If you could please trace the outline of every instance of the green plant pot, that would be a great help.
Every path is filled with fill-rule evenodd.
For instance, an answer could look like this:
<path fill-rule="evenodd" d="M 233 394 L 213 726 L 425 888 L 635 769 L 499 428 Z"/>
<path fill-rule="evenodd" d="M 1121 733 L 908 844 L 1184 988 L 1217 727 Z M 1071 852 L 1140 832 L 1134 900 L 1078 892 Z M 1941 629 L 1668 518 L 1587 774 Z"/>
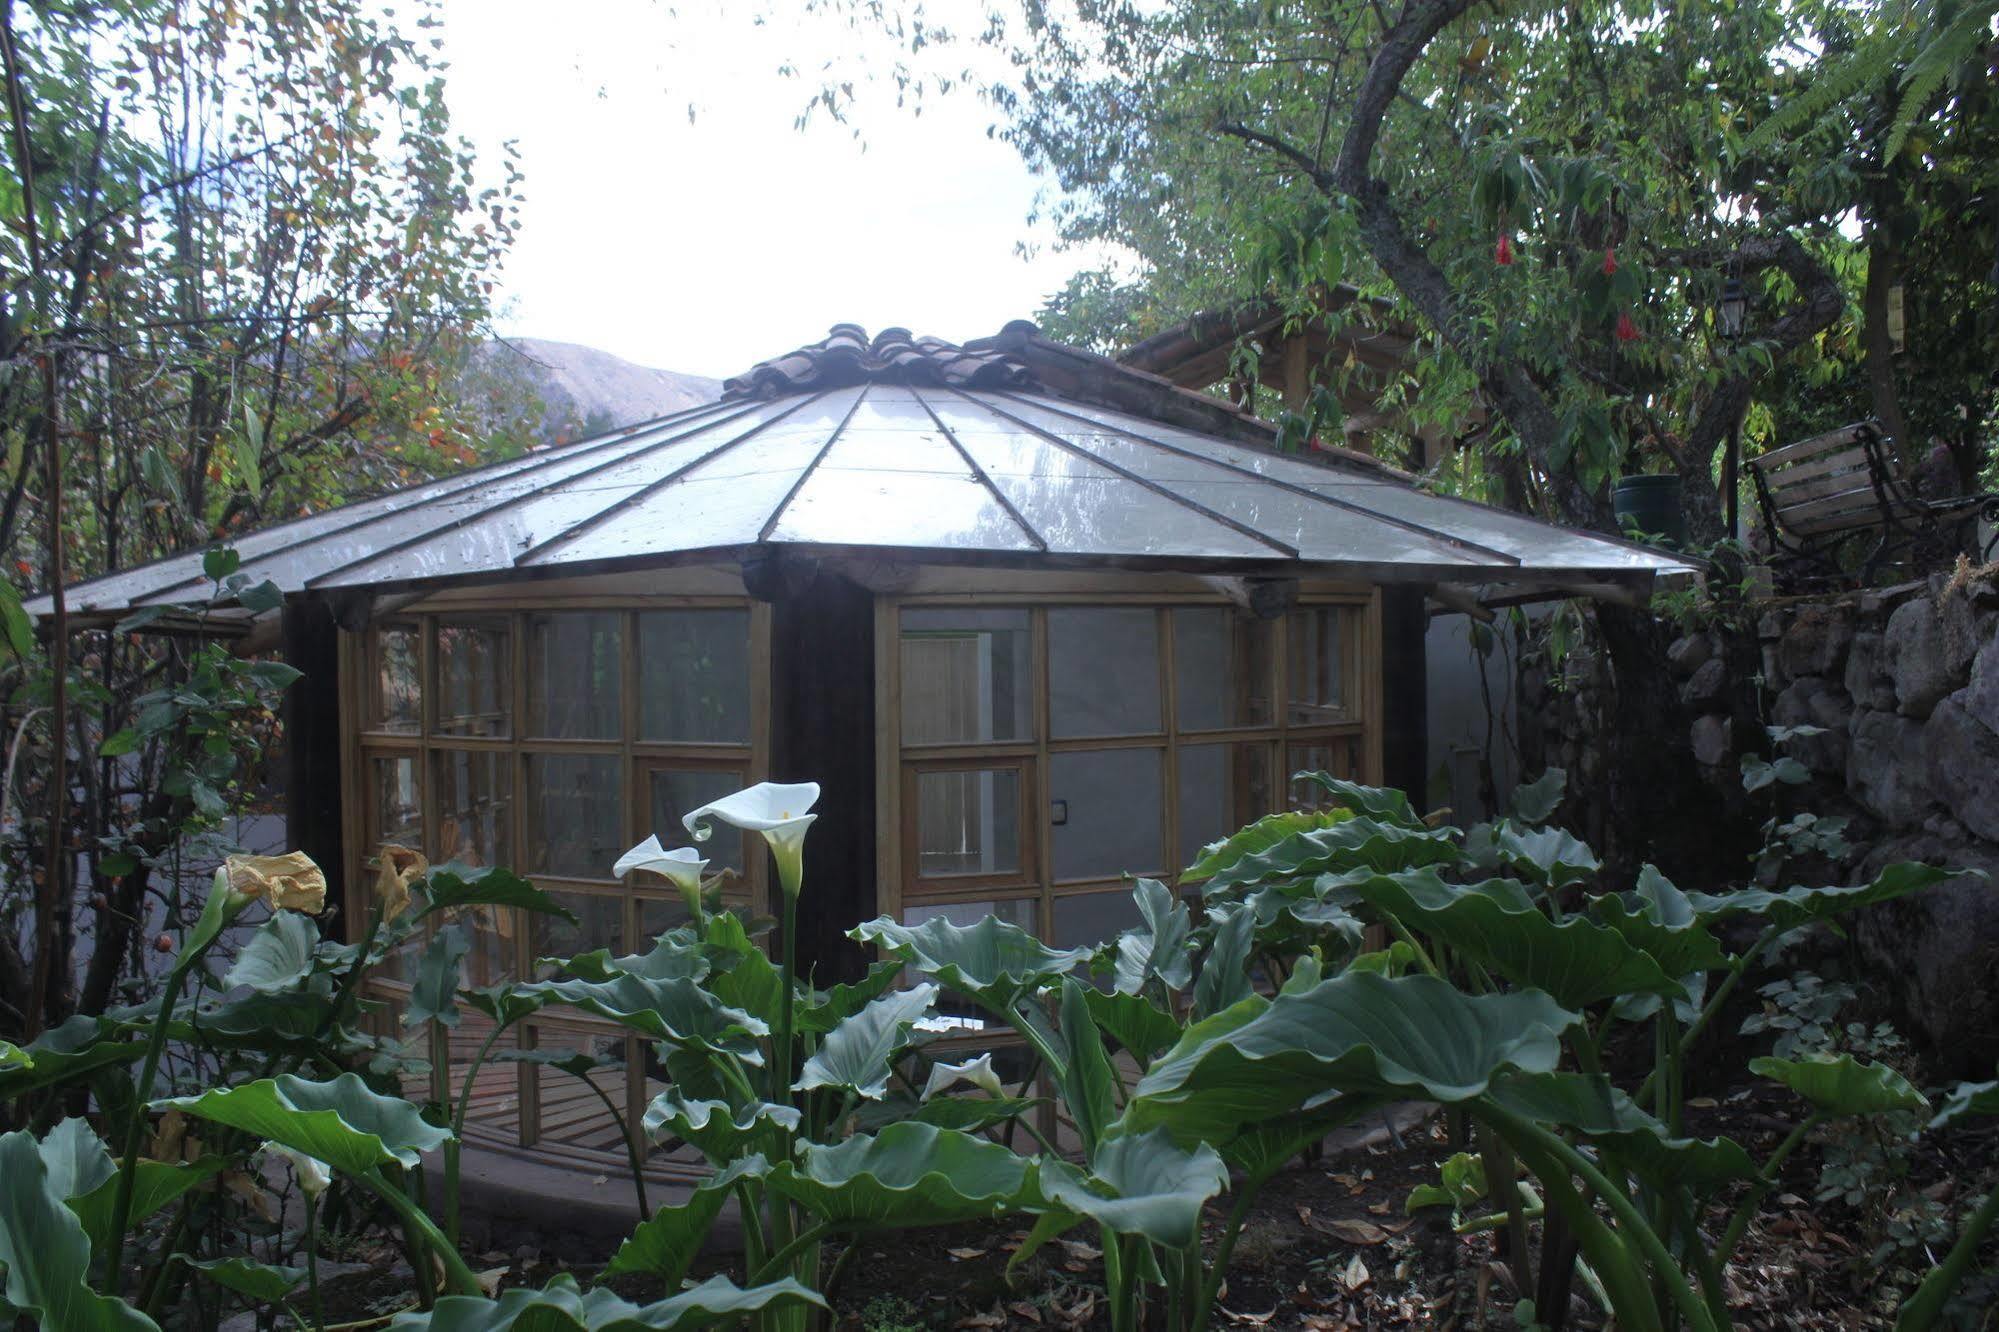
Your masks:
<path fill-rule="evenodd" d="M 1613 486 L 1613 514 L 1621 530 L 1629 532 L 1634 529 L 1675 546 L 1683 545 L 1687 538 L 1681 478 L 1677 475 L 1652 474 L 1621 478 Z"/>

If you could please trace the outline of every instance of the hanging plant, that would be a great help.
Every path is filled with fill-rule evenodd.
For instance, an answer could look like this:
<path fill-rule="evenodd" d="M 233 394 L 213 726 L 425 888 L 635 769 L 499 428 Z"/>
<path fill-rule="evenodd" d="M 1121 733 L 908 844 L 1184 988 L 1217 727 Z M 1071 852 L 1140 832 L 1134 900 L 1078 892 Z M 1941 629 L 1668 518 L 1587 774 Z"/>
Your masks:
<path fill-rule="evenodd" d="M 1495 249 L 1495 262 L 1501 266 L 1510 266 L 1514 259 L 1514 251 L 1510 233 L 1500 232 Z"/>
<path fill-rule="evenodd" d="M 1614 275 L 1618 270 L 1618 265 L 1615 255 L 1615 247 L 1606 247 L 1603 262 L 1601 268 L 1602 273 L 1606 276 Z"/>
<path fill-rule="evenodd" d="M 1643 335 L 1630 316 L 1629 312 L 1620 312 L 1615 329 L 1615 336 L 1620 343 L 1627 343 L 1641 339 Z"/>

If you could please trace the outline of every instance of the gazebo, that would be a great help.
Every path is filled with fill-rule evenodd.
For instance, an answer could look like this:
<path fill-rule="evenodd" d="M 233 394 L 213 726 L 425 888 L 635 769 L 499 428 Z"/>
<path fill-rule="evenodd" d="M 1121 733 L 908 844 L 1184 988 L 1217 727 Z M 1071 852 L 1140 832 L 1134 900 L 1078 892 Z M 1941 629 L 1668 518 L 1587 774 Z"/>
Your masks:
<path fill-rule="evenodd" d="M 432 860 L 511 865 L 570 907 L 580 927 L 496 916 L 476 935 L 469 984 L 531 974 L 538 958 L 600 946 L 629 952 L 677 920 L 678 898 L 666 883 L 613 880 L 612 861 L 649 831 L 675 845 L 682 811 L 760 778 L 822 782 L 799 948 L 826 983 L 857 965 L 843 931 L 877 913 L 969 919 L 994 911 L 1062 947 L 1102 939 L 1127 923 L 1127 873 L 1171 879 L 1203 843 L 1287 803 L 1288 774 L 1306 768 L 1423 789 L 1426 597 L 1504 601 L 1583 594 L 1642 599 L 1658 577 L 1690 572 L 1659 551 L 1430 493 L 1375 460 L 1337 450 L 1280 454 L 1271 428 L 1218 401 L 1014 325 L 965 345 L 849 327 L 728 381 L 718 402 L 263 529 L 235 540 L 243 572 L 285 592 L 272 640 L 305 676 L 287 701 L 291 838 L 346 889 L 346 928 L 358 926 L 383 842 L 421 847 Z M 603 1105 L 545 1066 L 492 1065 L 476 1090 L 473 1138 L 483 1146 L 597 1169 L 624 1156 Z M 100 622 L 207 594 L 200 550 L 71 587 L 72 619 Z M 522 1043 L 624 1052 L 617 1095 L 635 1125 L 654 1088 L 634 1037 L 574 1020 L 522 1023 Z M 766 903 L 764 856 L 743 844 L 712 849 L 746 905 Z M 261 635 L 247 611 L 222 611 L 203 622 Z M 453 1042 L 482 1036 L 468 1017 Z"/>

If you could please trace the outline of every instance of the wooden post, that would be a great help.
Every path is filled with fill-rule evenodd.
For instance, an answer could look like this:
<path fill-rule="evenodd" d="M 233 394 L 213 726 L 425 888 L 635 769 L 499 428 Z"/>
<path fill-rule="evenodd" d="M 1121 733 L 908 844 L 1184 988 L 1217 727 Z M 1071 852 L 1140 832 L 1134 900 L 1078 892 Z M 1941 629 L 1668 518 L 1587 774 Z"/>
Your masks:
<path fill-rule="evenodd" d="M 320 866 L 330 887 L 329 902 L 337 911 L 345 908 L 349 881 L 346 871 L 339 668 L 339 632 L 328 604 L 316 599 L 290 598 L 282 609 L 283 659 L 304 674 L 283 695 L 283 719 L 287 761 L 286 794 L 287 837 L 291 847 L 305 852 Z M 345 917 L 323 923 L 328 938 L 345 937 Z"/>
<path fill-rule="evenodd" d="M 1303 412 L 1309 399 L 1311 387 L 1308 355 L 1309 349 L 1306 337 L 1301 333 L 1286 340 L 1282 346 L 1283 369 L 1283 401 L 1286 409 L 1295 412 Z"/>
<path fill-rule="evenodd" d="M 798 966 L 821 987 L 858 978 L 865 970 L 865 953 L 844 936 L 847 930 L 877 914 L 876 820 L 875 619 L 871 592 L 824 569 L 810 585 L 771 603 L 771 778 L 780 782 L 817 781 L 822 789 L 815 822 L 806 838 L 804 888 L 799 907 Z"/>
<path fill-rule="evenodd" d="M 1427 809 L 1427 744 L 1426 589 L 1421 586 L 1384 586 L 1381 596 L 1383 775 L 1385 785 L 1404 790 L 1417 810 Z"/>

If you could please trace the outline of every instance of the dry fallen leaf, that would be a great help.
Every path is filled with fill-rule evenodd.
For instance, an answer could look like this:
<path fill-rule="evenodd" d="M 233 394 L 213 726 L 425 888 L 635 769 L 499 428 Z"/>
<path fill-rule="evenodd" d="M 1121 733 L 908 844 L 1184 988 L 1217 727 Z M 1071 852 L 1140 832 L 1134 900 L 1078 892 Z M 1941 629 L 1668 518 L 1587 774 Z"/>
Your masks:
<path fill-rule="evenodd" d="M 1025 1300 L 1013 1302 L 1007 1306 L 1008 1311 L 1017 1317 L 1029 1322 L 1039 1325 L 1043 1322 L 1040 1310 Z"/>
<path fill-rule="evenodd" d="M 1269 1324 L 1277 1312 L 1276 1306 L 1266 1313 L 1240 1313 L 1218 1305 L 1218 1310 L 1232 1323 L 1261 1326 Z"/>
<path fill-rule="evenodd" d="M 1003 1327 L 1006 1322 L 1004 1315 L 996 1312 L 983 1313 L 968 1315 L 959 1319 L 953 1326 L 959 1329 L 977 1329 Z"/>
<path fill-rule="evenodd" d="M 1367 1209 L 1372 1215 L 1389 1215 L 1393 1210 L 1393 1204 L 1385 1201 L 1380 1203 L 1370 1204 Z"/>
<path fill-rule="evenodd" d="M 504 1265 L 480 1271 L 474 1275 L 483 1293 L 489 1298 L 497 1298 L 502 1280 L 510 1270 L 510 1266 Z"/>
<path fill-rule="evenodd" d="M 1358 1291 L 1371 1281 L 1371 1273 L 1359 1255 L 1355 1253 L 1339 1274 L 1339 1280 L 1348 1292 Z"/>
<path fill-rule="evenodd" d="M 1312 1224 L 1312 1207 L 1301 1203 L 1296 1205 L 1296 1212 L 1301 1223 L 1308 1226 Z"/>
<path fill-rule="evenodd" d="M 955 1247 L 947 1250 L 950 1257 L 955 1261 L 965 1261 L 985 1256 L 987 1251 L 983 1248 L 965 1247 Z"/>
<path fill-rule="evenodd" d="M 1074 1305 L 1066 1308 L 1055 1306 L 1053 1311 L 1066 1326 L 1079 1327 L 1088 1323 L 1094 1314 L 1097 1302 L 1095 1291 L 1085 1291 L 1082 1299 Z"/>
<path fill-rule="evenodd" d="M 1358 1245 L 1373 1245 L 1382 1243 L 1387 1237 L 1387 1232 L 1381 1227 L 1367 1221 L 1354 1219 L 1338 1219 L 1318 1226 L 1346 1243 Z"/>
<path fill-rule="evenodd" d="M 1091 1261 L 1101 1258 L 1102 1250 L 1085 1242 L 1063 1239 L 1055 1241 L 1070 1258 L 1085 1261 Z"/>

